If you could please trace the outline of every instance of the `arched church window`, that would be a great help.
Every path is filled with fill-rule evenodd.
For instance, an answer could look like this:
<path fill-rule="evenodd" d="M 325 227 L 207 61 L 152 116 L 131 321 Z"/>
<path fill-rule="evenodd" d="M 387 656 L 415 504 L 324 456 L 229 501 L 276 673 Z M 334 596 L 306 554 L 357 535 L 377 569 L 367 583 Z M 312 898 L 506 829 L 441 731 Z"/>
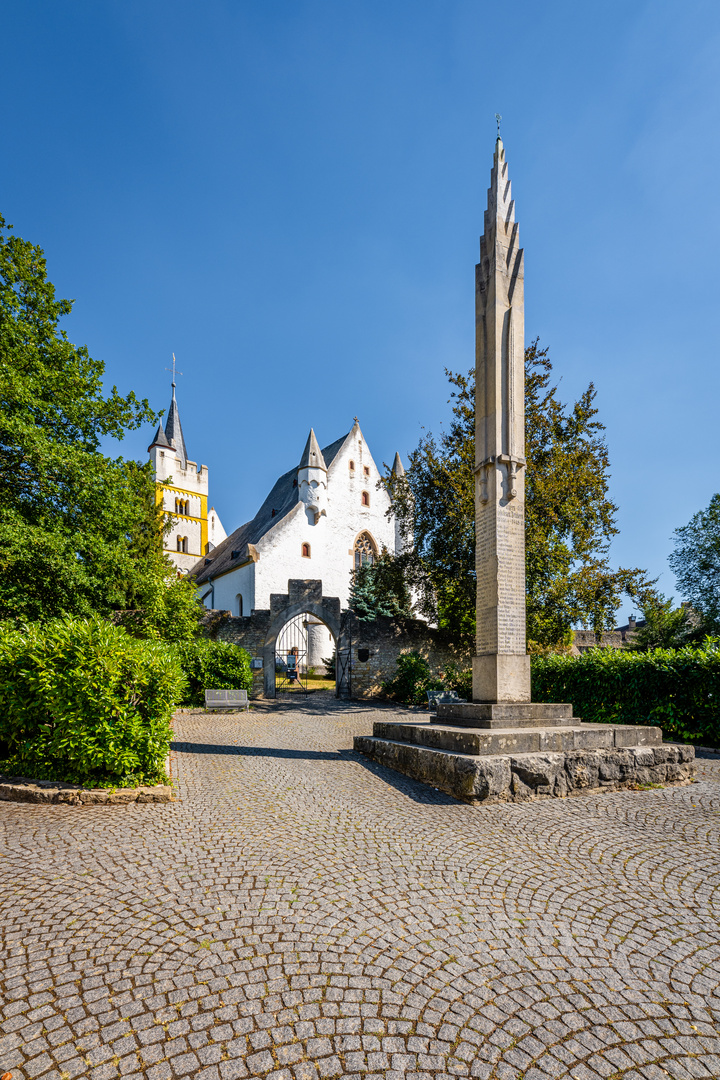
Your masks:
<path fill-rule="evenodd" d="M 237 612 L 238 616 L 243 617 L 243 599 L 242 594 L 237 594 L 236 599 Z"/>
<path fill-rule="evenodd" d="M 370 475 L 370 470 L 369 466 L 364 466 L 364 476 L 369 477 Z"/>
<path fill-rule="evenodd" d="M 361 502 L 363 506 L 368 507 L 370 506 L 370 494 L 366 491 L 362 491 Z"/>
<path fill-rule="evenodd" d="M 178 553 L 182 551 L 182 538 L 183 537 L 177 536 L 176 541 L 177 549 Z"/>
<path fill-rule="evenodd" d="M 302 544 L 301 551 L 302 557 L 309 558 L 311 557 L 311 545 L 306 542 Z"/>
<path fill-rule="evenodd" d="M 355 468 L 355 463 L 352 459 L 349 462 L 349 470 L 354 472 Z"/>
<path fill-rule="evenodd" d="M 354 552 L 354 564 L 356 569 L 360 568 L 362 565 L 374 563 L 377 557 L 377 548 L 374 541 L 368 532 L 363 532 L 358 537 L 355 543 Z"/>

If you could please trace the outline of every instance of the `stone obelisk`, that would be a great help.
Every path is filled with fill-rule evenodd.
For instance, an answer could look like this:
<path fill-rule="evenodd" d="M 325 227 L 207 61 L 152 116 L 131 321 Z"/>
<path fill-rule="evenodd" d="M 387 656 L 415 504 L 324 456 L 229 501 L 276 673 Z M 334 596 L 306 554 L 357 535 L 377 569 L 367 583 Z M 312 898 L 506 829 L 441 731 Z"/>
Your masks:
<path fill-rule="evenodd" d="M 475 485 L 477 612 L 476 654 L 473 660 L 473 701 L 487 703 L 521 703 L 530 701 L 530 662 L 526 650 L 524 502 L 524 264 L 503 142 L 498 134 L 484 220 L 484 233 L 480 242 L 480 261 L 476 268 L 476 445 Z"/>

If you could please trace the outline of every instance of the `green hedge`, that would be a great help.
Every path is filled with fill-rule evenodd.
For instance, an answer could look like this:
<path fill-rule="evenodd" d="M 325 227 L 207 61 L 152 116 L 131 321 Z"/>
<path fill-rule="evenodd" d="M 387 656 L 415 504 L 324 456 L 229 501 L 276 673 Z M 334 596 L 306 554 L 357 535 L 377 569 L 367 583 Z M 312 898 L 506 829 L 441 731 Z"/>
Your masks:
<path fill-rule="evenodd" d="M 576 716 L 587 722 L 617 723 L 661 726 L 666 738 L 706 745 L 720 745 L 720 649 L 715 641 L 698 648 L 688 647 L 676 650 L 656 649 L 645 653 L 610 649 L 592 649 L 577 657 L 554 655 L 532 658 L 532 700 L 539 702 L 571 702 Z"/>
<path fill-rule="evenodd" d="M 192 642 L 175 644 L 173 647 L 178 656 L 187 680 L 187 685 L 183 696 L 179 704 L 186 706 L 204 706 L 204 690 L 209 689 L 244 689 L 250 691 L 252 684 L 252 675 L 250 667 L 250 656 L 244 649 L 232 644 L 201 638 Z"/>
<path fill-rule="evenodd" d="M 0 624 L 0 771 L 6 774 L 75 783 L 91 786 L 128 786 L 166 781 L 165 762 L 172 736 L 170 721 L 175 703 L 184 695 L 186 681 L 173 646 L 136 639 L 120 628 L 100 619 L 83 620 L 67 618 L 17 629 L 6 623 Z"/>

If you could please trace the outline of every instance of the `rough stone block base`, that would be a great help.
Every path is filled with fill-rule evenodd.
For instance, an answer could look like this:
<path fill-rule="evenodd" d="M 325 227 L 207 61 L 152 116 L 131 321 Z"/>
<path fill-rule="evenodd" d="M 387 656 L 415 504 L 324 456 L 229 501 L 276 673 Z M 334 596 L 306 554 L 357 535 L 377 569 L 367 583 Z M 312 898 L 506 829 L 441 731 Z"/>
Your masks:
<path fill-rule="evenodd" d="M 354 738 L 354 748 L 375 761 L 441 790 L 464 802 L 521 802 L 540 797 L 559 797 L 652 784 L 676 784 L 689 782 L 695 773 L 694 746 L 668 745 L 508 755 L 474 756 L 367 736 Z"/>
<path fill-rule="evenodd" d="M 67 783 L 50 781 L 37 781 L 25 778 L 0 776 L 0 801 L 58 804 L 76 806 L 99 805 L 127 805 L 133 803 L 165 803 L 173 801 L 177 794 L 171 786 L 162 785 L 112 789 L 87 789 Z"/>

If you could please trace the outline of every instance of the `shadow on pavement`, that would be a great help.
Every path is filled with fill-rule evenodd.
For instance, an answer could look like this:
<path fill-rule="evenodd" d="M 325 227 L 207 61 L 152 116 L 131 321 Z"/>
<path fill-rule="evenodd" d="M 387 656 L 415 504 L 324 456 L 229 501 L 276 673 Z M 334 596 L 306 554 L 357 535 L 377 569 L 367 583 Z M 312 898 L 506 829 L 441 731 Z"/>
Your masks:
<path fill-rule="evenodd" d="M 426 804 L 441 805 L 458 805 L 458 801 L 454 797 L 395 771 L 387 767 L 376 763 L 351 749 L 344 749 L 328 751 L 302 750 L 284 748 L 176 741 L 171 743 L 171 749 L 177 752 L 220 755 L 276 758 L 290 760 L 352 761 L 414 801 Z"/>

